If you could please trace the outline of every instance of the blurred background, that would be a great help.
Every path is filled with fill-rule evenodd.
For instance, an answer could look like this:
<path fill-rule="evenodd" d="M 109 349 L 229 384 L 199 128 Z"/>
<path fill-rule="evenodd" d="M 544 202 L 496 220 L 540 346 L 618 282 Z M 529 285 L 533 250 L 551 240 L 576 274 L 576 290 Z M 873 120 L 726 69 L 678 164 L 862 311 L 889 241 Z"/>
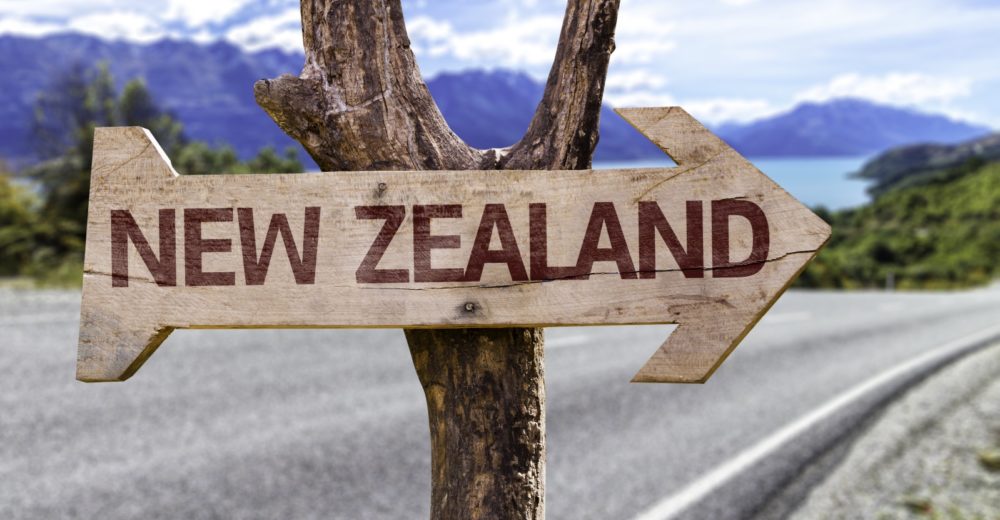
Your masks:
<path fill-rule="evenodd" d="M 756 443 L 871 377 L 998 323 L 996 278 L 1000 244 L 1000 61 L 990 47 L 1000 23 L 1000 5 L 991 0 L 624 0 L 608 80 L 595 168 L 671 165 L 670 160 L 610 110 L 619 106 L 681 105 L 834 226 L 832 241 L 707 387 L 630 387 L 625 383 L 668 332 L 664 327 L 550 331 L 549 517 L 554 518 L 669 518 L 671 499 Z M 255 105 L 253 81 L 301 71 L 303 61 L 298 2 L 291 0 L 0 0 L 0 357 L 5 375 L 0 385 L 0 516 L 7 518 L 417 518 L 425 516 L 429 495 L 426 427 L 422 397 L 400 332 L 178 332 L 136 379 L 123 385 L 85 386 L 72 382 L 93 128 L 132 124 L 150 128 L 181 174 L 315 172 L 315 164 Z M 407 26 L 424 77 L 449 124 L 467 143 L 480 148 L 509 146 L 522 136 L 541 97 L 566 5 L 562 0 L 403 0 Z M 836 465 L 891 400 L 927 375 L 912 373 L 808 429 L 809 433 L 712 488 L 719 498 L 690 500 L 675 514 L 698 518 L 786 517 L 819 499 Z M 850 518 L 962 515 L 954 518 L 1000 518 L 1000 478 L 989 468 L 1000 442 L 1000 411 L 983 403 L 952 458 L 897 457 L 867 475 L 915 475 L 911 482 L 882 477 L 866 489 L 828 491 L 830 508 L 800 514 L 859 511 Z M 972 371 L 948 394 L 966 396 L 930 419 L 909 418 L 935 447 L 933 424 L 973 403 L 996 402 L 987 372 Z M 962 483 L 953 494 L 921 480 L 911 461 L 941 479 Z M 977 361 L 979 368 L 998 365 L 997 355 Z"/>

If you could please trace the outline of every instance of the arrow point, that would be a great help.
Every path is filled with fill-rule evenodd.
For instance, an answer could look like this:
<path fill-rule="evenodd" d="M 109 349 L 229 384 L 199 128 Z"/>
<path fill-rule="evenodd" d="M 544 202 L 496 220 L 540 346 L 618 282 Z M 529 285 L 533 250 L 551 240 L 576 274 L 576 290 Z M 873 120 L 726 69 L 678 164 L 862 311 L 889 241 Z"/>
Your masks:
<path fill-rule="evenodd" d="M 694 166 L 705 163 L 725 152 L 733 150 L 725 142 L 706 128 L 683 109 L 676 107 L 636 108 L 619 108 L 615 110 L 618 114 L 668 155 L 680 166 Z"/>

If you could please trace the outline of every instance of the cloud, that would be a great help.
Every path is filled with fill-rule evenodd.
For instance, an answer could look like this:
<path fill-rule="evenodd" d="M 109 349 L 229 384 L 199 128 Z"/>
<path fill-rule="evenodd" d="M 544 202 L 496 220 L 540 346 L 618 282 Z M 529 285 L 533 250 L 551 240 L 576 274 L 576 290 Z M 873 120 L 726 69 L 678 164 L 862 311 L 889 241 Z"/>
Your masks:
<path fill-rule="evenodd" d="M 616 48 L 612 58 L 613 63 L 623 65 L 643 65 L 664 61 L 671 52 L 677 47 L 677 43 L 672 39 L 668 38 L 676 29 L 676 24 L 669 21 L 674 19 L 656 9 L 639 9 L 636 4 L 637 10 L 625 10 L 620 14 L 616 34 Z"/>
<path fill-rule="evenodd" d="M 4 13 L 0 24 L 6 32 L 28 35 L 36 35 L 42 26 L 49 30 L 57 25 L 60 30 L 70 29 L 95 34 L 82 24 L 81 20 L 110 26 L 114 32 L 113 37 L 137 37 L 136 41 L 147 41 L 151 38 L 138 29 L 158 28 L 160 33 L 168 24 L 176 23 L 179 29 L 192 32 L 204 26 L 223 25 L 242 10 L 251 6 L 263 4 L 263 0 L 144 0 L 140 2 L 133 0 L 0 0 L 0 13 Z M 120 25 L 117 21 L 128 21 L 128 19 L 141 25 L 134 31 Z"/>
<path fill-rule="evenodd" d="M 1000 23 L 1000 2 L 981 0 L 811 0 L 719 0 L 700 2 L 667 2 L 660 0 L 628 0 L 621 8 L 606 98 L 616 105 L 683 103 L 707 119 L 748 119 L 805 100 L 815 101 L 848 96 L 958 115 L 979 114 L 979 119 L 1000 122 L 1000 99 L 990 94 L 1000 88 L 998 60 L 981 42 L 990 41 Z M 251 51 L 272 47 L 301 52 L 301 34 L 297 0 L 0 0 L 0 33 L 39 36 L 74 29 L 94 35 L 147 42 L 163 35 L 206 42 L 223 38 Z M 500 0 L 493 2 L 405 0 L 404 8 L 414 49 L 427 75 L 450 70 L 503 67 L 519 69 L 541 80 L 549 72 L 567 0 Z"/>
<path fill-rule="evenodd" d="M 679 99 L 664 89 L 670 83 L 666 77 L 643 70 L 635 70 L 624 73 L 613 73 L 608 76 L 605 98 L 606 102 L 615 107 L 638 107 L 681 106 L 704 124 L 716 125 L 728 122 L 745 122 L 754 120 L 780 112 L 781 108 L 764 99 L 724 98 L 691 98 Z"/>
<path fill-rule="evenodd" d="M 864 99 L 881 104 L 912 107 L 916 106 L 924 110 L 945 113 L 961 119 L 969 119 L 969 114 L 953 108 L 951 102 L 970 95 L 972 82 L 969 78 L 936 77 L 917 73 L 891 73 L 884 75 L 841 74 L 826 83 L 807 88 L 792 99 L 792 105 L 775 103 L 763 98 L 732 98 L 684 99 L 680 104 L 701 121 L 712 125 L 728 122 L 747 122 L 774 115 L 790 109 L 795 104 L 803 102 L 823 102 L 846 97 Z"/>
<path fill-rule="evenodd" d="M 147 43 L 171 35 L 159 21 L 144 15 L 127 11 L 111 11 L 102 13 L 82 15 L 63 22 L 42 21 L 26 17 L 7 17 L 0 19 L 0 34 L 12 34 L 33 37 L 38 37 L 61 32 L 76 32 L 108 39 L 122 39 L 142 43 Z"/>
<path fill-rule="evenodd" d="M 211 23 L 221 22 L 235 14 L 248 5 L 255 3 L 255 0 L 167 0 L 166 17 L 171 20 L 179 20 L 192 27 L 196 27 Z"/>
<path fill-rule="evenodd" d="M 449 57 L 470 66 L 491 67 L 498 66 L 529 69 L 550 65 L 553 59 L 563 17 L 551 15 L 539 15 L 515 20 L 509 20 L 495 27 L 480 30 L 460 31 L 447 21 L 441 21 L 425 16 L 418 16 L 408 22 L 408 31 L 416 53 L 424 53 L 433 58 Z"/>
<path fill-rule="evenodd" d="M 665 76 L 642 69 L 636 69 L 625 72 L 613 72 L 608 74 L 607 79 L 607 90 L 612 91 L 622 91 L 626 92 L 644 89 L 661 89 L 667 85 L 669 81 Z"/>
<path fill-rule="evenodd" d="M 761 99 L 717 98 L 711 99 L 693 100 L 686 102 L 681 106 L 703 123 L 713 125 L 730 122 L 744 123 L 773 115 L 781 111 L 781 108 L 777 107 L 767 100 Z"/>
<path fill-rule="evenodd" d="M 676 104 L 675 99 L 663 89 L 669 82 L 665 76 L 640 69 L 624 71 L 613 70 L 608 74 L 604 97 L 607 102 L 614 106 L 621 107 L 654 106 L 666 106 Z"/>
<path fill-rule="evenodd" d="M 301 26 L 301 16 L 298 8 L 286 9 L 286 10 L 275 16 L 258 18 L 248 23 L 229 30 L 225 35 L 226 39 L 250 51 L 256 51 L 268 48 L 280 48 L 286 51 L 303 52 L 303 44 Z"/>
<path fill-rule="evenodd" d="M 108 39 L 122 39 L 142 43 L 147 43 L 161 39 L 169 34 L 158 21 L 146 16 L 132 12 L 118 11 L 84 16 L 72 19 L 68 25 L 67 29 Z"/>
<path fill-rule="evenodd" d="M 114 9 L 128 6 L 132 2 L 125 2 L 121 0 L 0 0 L 0 11 L 4 16 L 33 17 L 41 16 L 48 17 L 56 17 L 65 13 L 88 13 L 100 10 Z"/>
<path fill-rule="evenodd" d="M 29 19 L 14 17 L 5 17 L 0 19 L 0 34 L 14 34 L 35 37 L 39 37 L 66 30 L 65 25 L 34 21 Z"/>
<path fill-rule="evenodd" d="M 972 92 L 972 79 L 965 77 L 938 77 L 915 73 L 894 73 L 878 76 L 851 73 L 836 76 L 828 83 L 810 88 L 797 96 L 797 101 L 825 101 L 835 98 L 851 97 L 864 99 L 880 103 L 898 105 L 946 105 L 957 99 L 969 96 Z"/>

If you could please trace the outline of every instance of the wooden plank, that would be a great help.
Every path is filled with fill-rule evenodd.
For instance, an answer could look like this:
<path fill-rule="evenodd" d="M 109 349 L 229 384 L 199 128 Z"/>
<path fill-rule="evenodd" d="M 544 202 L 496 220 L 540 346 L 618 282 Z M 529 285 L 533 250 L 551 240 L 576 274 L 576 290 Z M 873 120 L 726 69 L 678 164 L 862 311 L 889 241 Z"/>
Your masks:
<path fill-rule="evenodd" d="M 622 115 L 675 159 L 677 168 L 576 171 L 467 171 L 357 172 L 281 175 L 178 176 L 149 133 L 141 128 L 101 128 L 96 133 L 88 227 L 77 379 L 85 381 L 114 381 L 129 378 L 175 328 L 495 327 L 677 323 L 679 327 L 633 379 L 645 382 L 704 382 L 828 239 L 831 228 L 679 108 L 622 110 Z"/>

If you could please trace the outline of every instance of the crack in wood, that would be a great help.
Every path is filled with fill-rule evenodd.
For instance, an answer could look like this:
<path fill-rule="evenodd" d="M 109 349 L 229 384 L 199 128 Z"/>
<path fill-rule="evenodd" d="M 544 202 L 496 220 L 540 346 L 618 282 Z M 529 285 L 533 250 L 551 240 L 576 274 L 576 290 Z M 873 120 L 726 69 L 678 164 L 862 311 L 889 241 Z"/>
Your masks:
<path fill-rule="evenodd" d="M 397 291 L 457 290 L 482 289 L 502 289 L 541 284 L 559 281 L 571 281 L 585 275 L 571 275 L 542 280 L 513 281 L 509 283 L 484 285 L 427 286 L 419 287 L 382 287 L 371 284 L 343 285 L 321 284 L 323 288 L 344 289 L 358 288 L 364 290 Z M 769 258 L 761 262 L 741 262 L 723 267 L 703 267 L 696 270 L 704 272 L 710 272 L 720 269 L 728 269 L 736 267 L 771 263 L 781 261 L 793 255 L 808 254 L 815 254 L 818 250 L 802 250 L 786 252 L 779 256 Z M 672 273 L 695 270 L 693 269 L 671 268 L 667 269 L 623 271 L 602 271 L 592 272 L 585 276 L 611 276 Z M 111 277 L 112 273 L 85 269 L 83 274 L 88 275 Z M 150 278 L 140 277 L 134 277 L 130 275 L 128 279 L 130 283 L 134 281 L 152 284 L 157 283 Z"/>

